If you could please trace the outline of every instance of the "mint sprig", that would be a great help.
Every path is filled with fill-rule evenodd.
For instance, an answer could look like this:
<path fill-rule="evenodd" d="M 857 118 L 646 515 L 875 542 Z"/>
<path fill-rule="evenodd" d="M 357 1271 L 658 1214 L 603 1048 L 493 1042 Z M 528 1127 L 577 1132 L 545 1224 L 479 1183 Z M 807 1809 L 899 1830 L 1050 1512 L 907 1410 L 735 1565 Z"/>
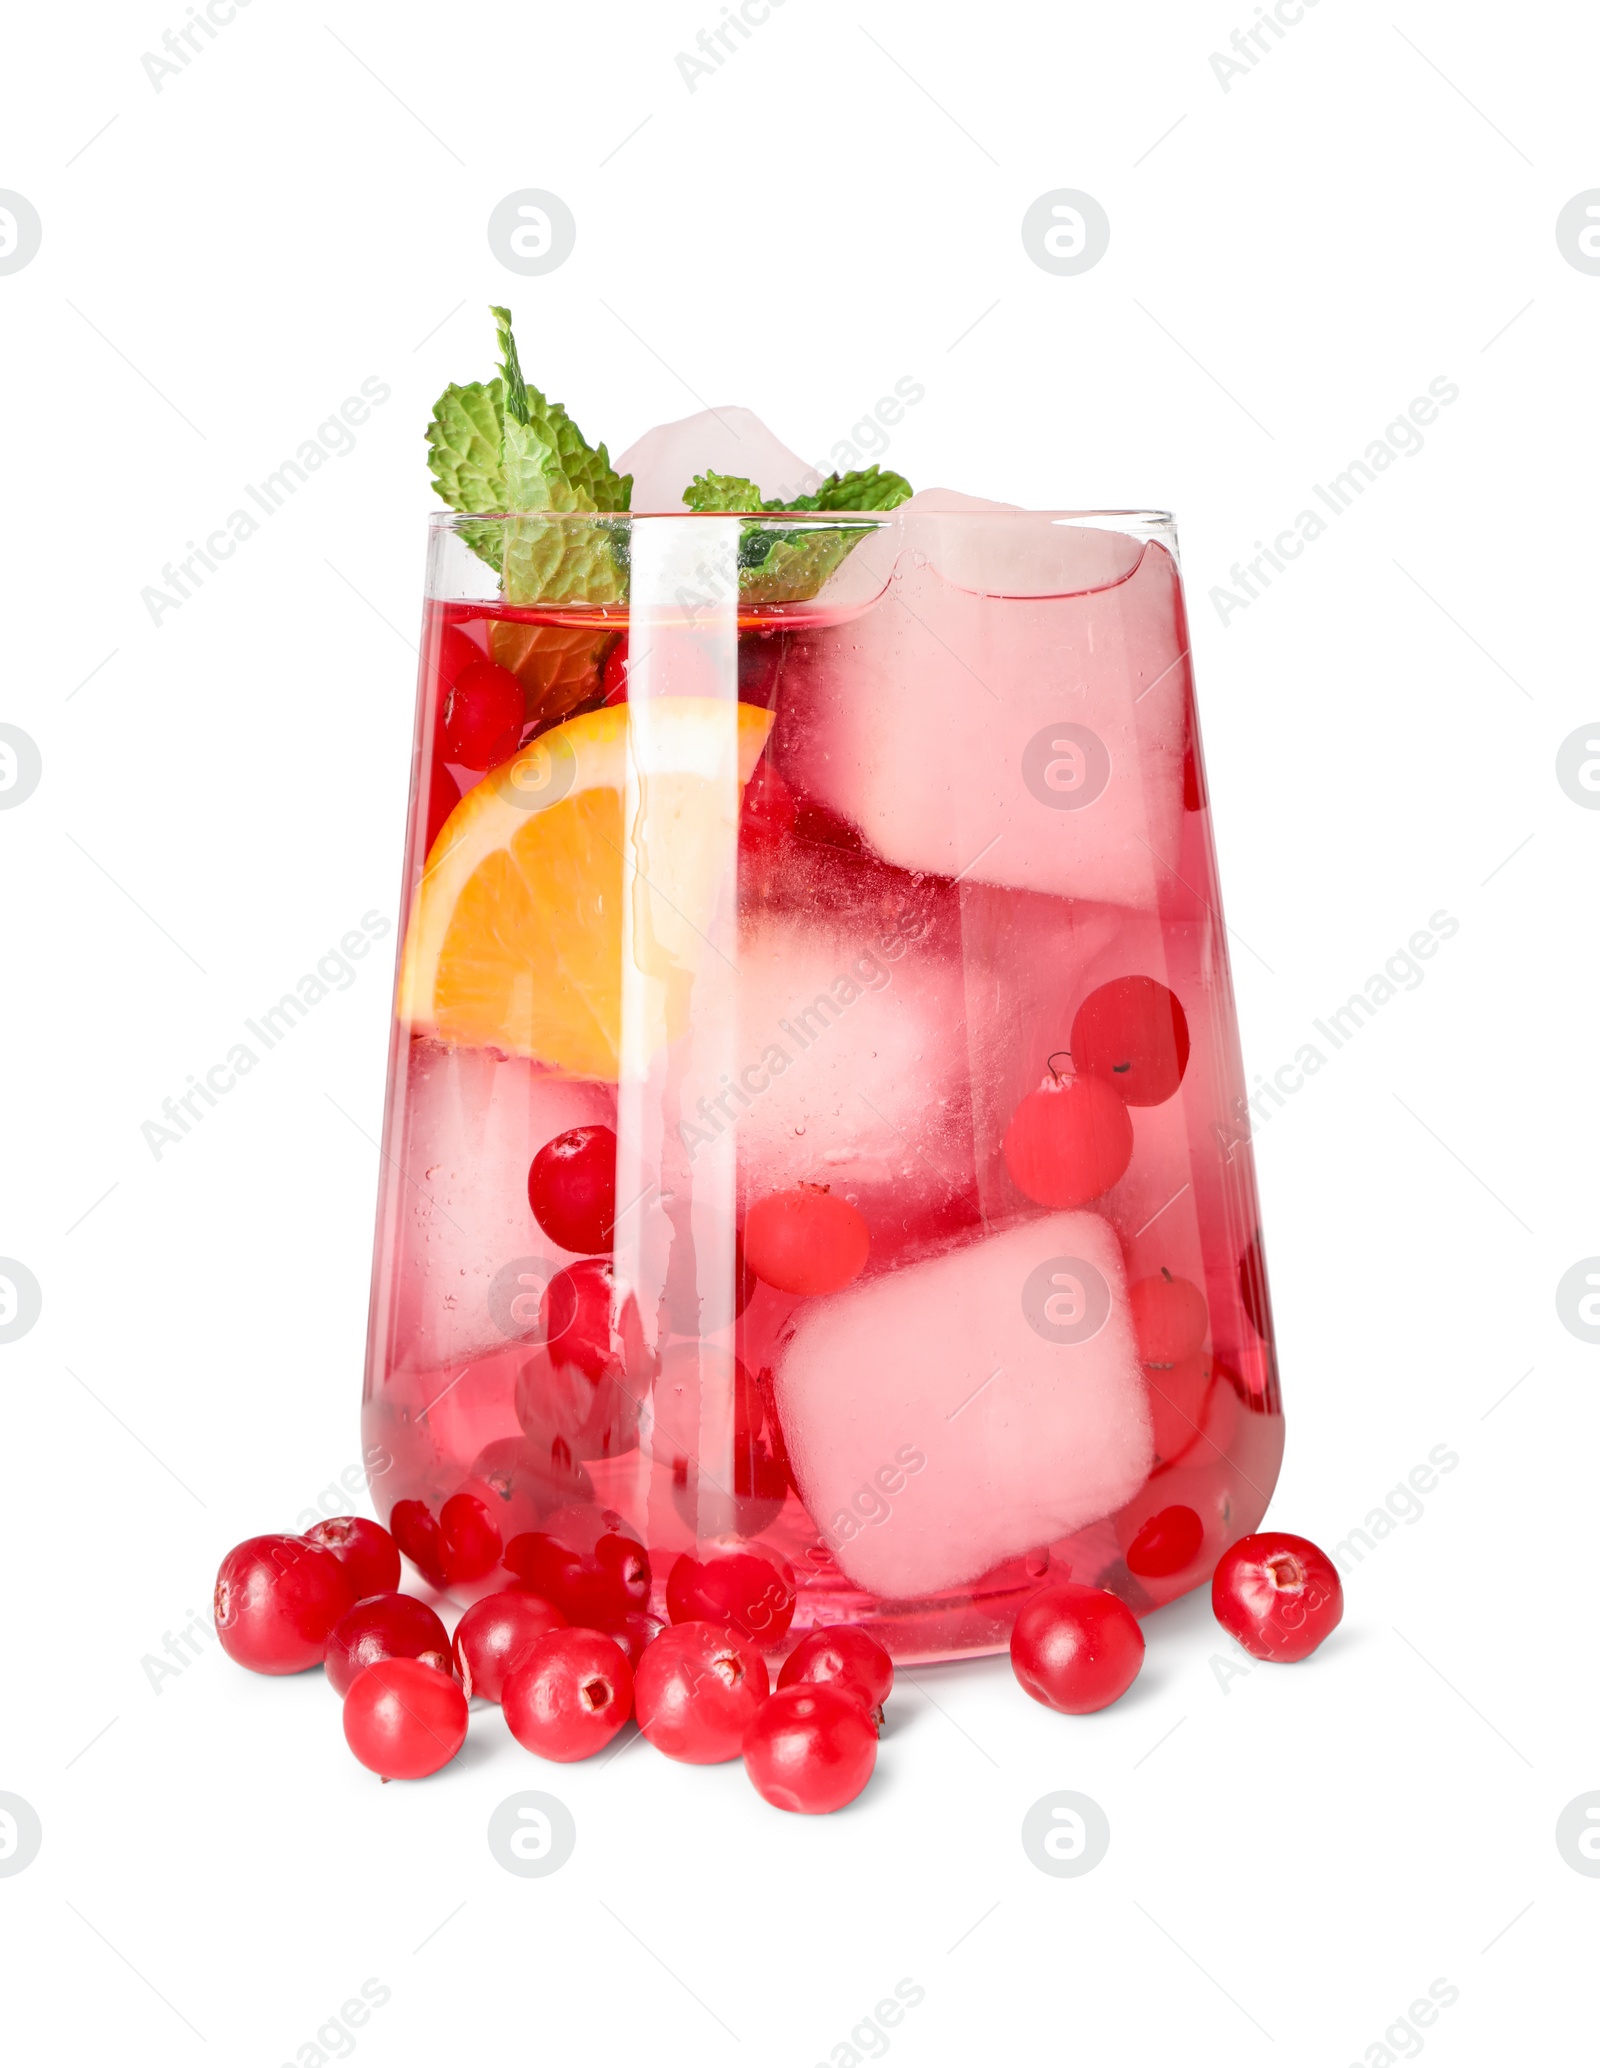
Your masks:
<path fill-rule="evenodd" d="M 615 604 L 628 596 L 628 527 L 566 524 L 565 516 L 628 512 L 633 479 L 614 470 L 604 443 L 591 447 L 563 406 L 547 399 L 523 374 L 509 310 L 494 306 L 501 370 L 492 380 L 445 388 L 427 429 L 430 475 L 443 502 L 468 517 L 498 515 L 499 521 L 463 525 L 463 541 L 500 575 L 504 598 L 514 604 Z M 817 593 L 870 526 L 808 526 L 785 529 L 751 525 L 742 528 L 739 547 L 740 597 L 751 604 L 807 600 Z M 814 492 L 789 499 L 764 499 L 754 481 L 710 472 L 696 476 L 682 498 L 691 511 L 768 515 L 781 511 L 863 513 L 891 510 L 913 493 L 903 476 L 874 466 L 828 477 Z"/>
<path fill-rule="evenodd" d="M 766 526 L 746 526 L 740 534 L 739 555 L 741 600 L 754 604 L 810 600 L 871 527 L 807 527 L 784 531 Z M 748 479 L 711 473 L 696 476 L 682 497 L 692 511 L 765 514 L 780 512 L 874 512 L 893 508 L 914 493 L 906 478 L 874 466 L 828 477 L 815 492 L 790 499 L 763 499 L 756 484 Z"/>

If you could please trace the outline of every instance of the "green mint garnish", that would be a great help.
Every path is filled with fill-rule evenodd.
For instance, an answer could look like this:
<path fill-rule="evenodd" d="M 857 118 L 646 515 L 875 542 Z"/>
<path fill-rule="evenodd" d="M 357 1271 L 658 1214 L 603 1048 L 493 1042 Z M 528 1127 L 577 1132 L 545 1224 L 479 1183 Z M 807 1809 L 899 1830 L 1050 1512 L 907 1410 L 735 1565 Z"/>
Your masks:
<path fill-rule="evenodd" d="M 815 595 L 869 528 L 808 527 L 787 531 L 749 525 L 742 530 L 739 547 L 740 595 L 749 604 L 807 600 Z M 691 511 L 768 514 L 785 511 L 872 512 L 891 509 L 914 493 L 904 477 L 873 466 L 844 475 L 833 474 L 813 493 L 788 499 L 762 499 L 759 488 L 748 479 L 711 473 L 696 477 L 682 496 Z"/>
<path fill-rule="evenodd" d="M 437 401 L 427 433 L 430 475 L 443 502 L 465 515 L 508 513 L 502 522 L 466 525 L 461 533 L 468 546 L 500 574 L 505 600 L 517 604 L 615 604 L 628 594 L 628 538 L 626 525 L 565 525 L 558 520 L 567 514 L 624 513 L 630 508 L 632 477 L 615 472 L 604 444 L 591 447 L 565 410 L 528 383 L 521 367 L 508 309 L 493 307 L 501 356 L 500 373 L 491 381 L 449 386 Z M 753 604 L 813 598 L 869 527 L 808 526 L 782 530 L 747 525 L 740 534 L 740 598 Z M 890 510 L 913 493 L 904 477 L 875 466 L 827 478 L 815 492 L 787 500 L 765 499 L 751 480 L 711 473 L 696 477 L 682 498 L 692 511 L 764 515 L 782 511 L 864 513 Z"/>

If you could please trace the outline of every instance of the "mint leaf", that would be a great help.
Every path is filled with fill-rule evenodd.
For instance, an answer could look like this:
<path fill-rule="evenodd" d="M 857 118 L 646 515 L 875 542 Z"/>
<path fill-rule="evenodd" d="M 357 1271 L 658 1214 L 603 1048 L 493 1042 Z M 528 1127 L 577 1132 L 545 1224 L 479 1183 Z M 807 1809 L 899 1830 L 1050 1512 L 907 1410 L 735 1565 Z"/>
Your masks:
<path fill-rule="evenodd" d="M 815 526 L 786 532 L 751 526 L 742 531 L 739 549 L 741 599 L 754 604 L 807 600 L 816 594 L 866 532 L 867 526 L 847 531 Z M 829 476 L 813 494 L 762 500 L 758 486 L 745 478 L 715 474 L 697 475 L 682 496 L 691 511 L 770 514 L 785 511 L 876 511 L 892 509 L 913 494 L 910 482 L 895 472 L 884 472 L 875 464 L 867 469 Z"/>
<path fill-rule="evenodd" d="M 723 512 L 731 513 L 756 512 L 781 506 L 762 502 L 759 487 L 748 479 L 709 472 L 704 475 L 697 475 L 681 497 L 691 511 L 702 513 Z"/>
<path fill-rule="evenodd" d="M 527 383 L 521 367 L 508 309 L 494 307 L 502 368 L 496 380 L 445 389 L 428 428 L 430 474 L 443 501 L 462 514 L 511 513 L 503 523 L 463 526 L 465 542 L 502 576 L 503 595 L 511 602 L 618 602 L 626 595 L 626 539 L 623 528 L 553 523 L 544 514 L 626 511 L 631 497 L 632 477 L 616 474 L 604 444 L 591 448 L 564 408 Z"/>
<path fill-rule="evenodd" d="M 854 470 L 842 476 L 836 472 L 823 482 L 812 498 L 798 499 L 794 506 L 834 511 L 886 511 L 909 499 L 914 492 L 908 480 L 894 471 L 883 472 L 874 464 L 864 470 Z"/>

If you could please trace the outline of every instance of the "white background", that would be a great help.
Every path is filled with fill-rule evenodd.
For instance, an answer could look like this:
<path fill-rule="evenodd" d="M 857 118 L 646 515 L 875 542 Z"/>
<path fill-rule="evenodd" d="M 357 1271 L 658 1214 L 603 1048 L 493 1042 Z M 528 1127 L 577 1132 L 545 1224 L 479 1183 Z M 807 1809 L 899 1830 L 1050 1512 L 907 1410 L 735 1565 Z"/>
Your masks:
<path fill-rule="evenodd" d="M 315 2063 L 318 2031 L 370 1976 L 392 1993 L 354 2040 L 370 2064 L 492 2060 L 849 2063 L 851 2030 L 906 1976 L 927 1993 L 890 2037 L 906 2066 L 1003 2059 L 1379 2064 L 1424 2042 L 1441 2063 L 1586 2057 L 1580 1993 L 1600 1892 L 1556 1851 L 1557 1813 L 1600 1782 L 1592 1579 L 1596 1356 L 1557 1319 L 1556 1281 L 1600 1245 L 1594 1190 L 1594 814 L 1557 786 L 1557 747 L 1596 716 L 1594 390 L 1600 285 L 1557 250 L 1557 211 L 1600 180 L 1593 111 L 1600 19 L 1581 7 L 1322 0 L 1225 90 L 1209 61 L 1255 5 L 783 6 L 691 93 L 674 61 L 721 5 L 251 4 L 156 92 L 139 60 L 185 12 L 103 3 L 14 13 L 0 98 L 0 180 L 40 211 L 42 250 L 0 284 L 6 471 L 1 717 L 39 743 L 43 783 L 1 822 L 7 974 L 0 1248 L 38 1275 L 43 1319 L 0 1355 L 6 1602 L 0 1780 L 43 1820 L 39 1858 L 0 1886 L 5 2051 L 13 2061 Z M 1027 1702 L 1001 1659 L 903 1680 L 870 1793 L 833 1820 L 767 1811 L 739 1771 L 678 1768 L 636 1742 L 601 1768 L 543 1768 L 479 1714 L 465 1756 L 429 1785 L 381 1787 L 348 1758 L 322 1676 L 260 1682 L 208 1647 L 155 1691 L 142 1661 L 198 1614 L 229 1543 L 293 1521 L 354 1460 L 392 942 L 159 1162 L 139 1129 L 371 908 L 392 916 L 400 865 L 433 395 L 491 367 L 490 300 L 513 305 L 530 374 L 616 452 L 651 423 L 738 401 L 817 459 L 902 375 L 927 387 L 882 457 L 914 480 L 1047 507 L 1151 504 L 1177 512 L 1248 1068 L 1268 1072 L 1440 908 L 1460 930 L 1407 990 L 1257 1132 L 1290 1437 L 1272 1521 L 1332 1545 L 1440 1444 L 1460 1463 L 1349 1575 L 1346 1626 L 1312 1664 L 1240 1676 L 1201 1596 L 1153 1618 L 1144 1677 L 1113 1711 L 1072 1722 Z M 158 628 L 140 595 L 372 374 L 393 389 L 358 439 Z M 1207 595 L 1442 374 L 1460 399 L 1271 589 L 1223 624 Z M 514 278 L 487 249 L 489 209 L 522 186 L 554 189 L 577 218 L 575 254 L 546 278 Z M 578 1849 L 551 1879 L 513 1880 L 486 1849 L 489 1811 L 531 1785 L 571 1805 Z M 1110 215 L 1109 255 L 1081 277 L 1048 275 L 1022 249 L 1023 210 L 1054 187 L 1087 189 Z M 1024 1811 L 1060 1787 L 1105 1806 L 1111 1851 L 1084 1879 L 1047 1879 L 1018 1842 Z M 1384 2033 L 1440 1977 L 1460 1994 L 1425 2034 Z"/>

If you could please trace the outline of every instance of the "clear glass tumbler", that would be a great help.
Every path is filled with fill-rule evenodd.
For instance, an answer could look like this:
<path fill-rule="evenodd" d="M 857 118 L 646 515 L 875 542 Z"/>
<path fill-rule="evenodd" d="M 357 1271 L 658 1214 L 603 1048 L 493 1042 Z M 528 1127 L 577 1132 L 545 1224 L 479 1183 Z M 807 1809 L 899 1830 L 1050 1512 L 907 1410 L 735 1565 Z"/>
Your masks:
<path fill-rule="evenodd" d="M 771 1573 L 772 1642 L 829 1622 L 861 1622 L 902 1659 L 999 1649 L 1019 1605 L 1048 1577 L 1109 1586 L 1141 1613 L 1202 1582 L 1225 1545 L 1260 1522 L 1281 1458 L 1282 1426 L 1241 1068 L 1172 523 L 1161 514 L 967 511 L 920 497 L 885 516 L 437 516 L 432 529 L 365 1391 L 365 1439 L 393 1460 L 374 1489 L 406 1551 L 438 1587 L 532 1586 L 602 1628 L 666 1612 L 672 1579 L 727 1559 L 735 1587 Z"/>

